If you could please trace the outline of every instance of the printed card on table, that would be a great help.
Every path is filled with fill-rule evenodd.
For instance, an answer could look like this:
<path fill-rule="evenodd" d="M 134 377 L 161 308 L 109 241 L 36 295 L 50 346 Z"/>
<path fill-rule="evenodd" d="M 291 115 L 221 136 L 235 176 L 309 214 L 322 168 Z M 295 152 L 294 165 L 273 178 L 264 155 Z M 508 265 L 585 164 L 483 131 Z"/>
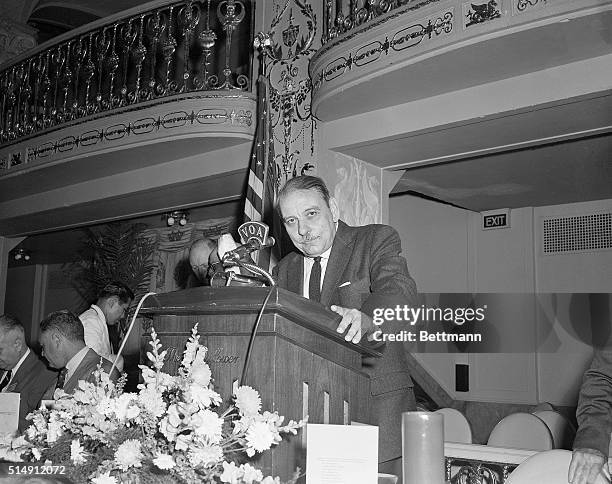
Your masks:
<path fill-rule="evenodd" d="M 377 480 L 378 452 L 378 426 L 357 426 L 339 425 L 307 424 L 307 443 L 306 484 L 375 484 Z"/>
<path fill-rule="evenodd" d="M 0 434 L 11 434 L 16 431 L 18 427 L 19 417 L 20 394 L 7 392 L 5 393 L 0 392 Z"/>

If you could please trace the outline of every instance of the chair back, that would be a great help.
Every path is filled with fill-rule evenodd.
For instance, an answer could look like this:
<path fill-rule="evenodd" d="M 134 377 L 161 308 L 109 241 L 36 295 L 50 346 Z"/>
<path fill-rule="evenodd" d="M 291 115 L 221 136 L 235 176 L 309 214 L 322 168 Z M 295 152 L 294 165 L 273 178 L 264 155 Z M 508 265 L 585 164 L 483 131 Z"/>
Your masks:
<path fill-rule="evenodd" d="M 558 449 L 571 449 L 575 434 L 575 429 L 569 420 L 563 415 L 558 412 L 550 410 L 534 411 L 533 414 L 542 420 L 548 426 L 553 438 L 553 448 Z"/>
<path fill-rule="evenodd" d="M 567 484 L 568 478 L 569 465 L 572 457 L 572 452 L 566 450 L 556 449 L 537 453 L 520 464 L 510 475 L 505 484 Z M 594 484 L 608 484 L 609 480 L 602 474 L 600 474 Z"/>
<path fill-rule="evenodd" d="M 539 411 L 546 410 L 554 410 L 554 409 L 553 405 L 548 402 L 540 402 L 532 409 L 531 413 L 535 413 Z"/>
<path fill-rule="evenodd" d="M 450 408 L 443 408 L 435 411 L 434 413 L 442 414 L 444 418 L 444 441 L 447 442 L 470 444 L 472 443 L 472 432 L 470 424 L 464 415 L 456 409 Z"/>
<path fill-rule="evenodd" d="M 545 451 L 553 449 L 553 440 L 552 435 L 546 424 L 539 418 L 534 415 L 526 413 L 517 413 L 506 416 L 493 428 L 488 440 L 488 445 L 511 448 Z"/>

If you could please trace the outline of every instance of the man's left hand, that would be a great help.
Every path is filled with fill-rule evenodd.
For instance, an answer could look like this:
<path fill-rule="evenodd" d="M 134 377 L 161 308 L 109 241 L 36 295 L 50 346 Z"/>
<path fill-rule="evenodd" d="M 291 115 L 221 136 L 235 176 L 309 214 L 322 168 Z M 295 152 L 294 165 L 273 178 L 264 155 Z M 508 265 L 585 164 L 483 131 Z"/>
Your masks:
<path fill-rule="evenodd" d="M 371 318 L 357 309 L 351 308 L 346 308 L 336 305 L 332 305 L 330 309 L 335 312 L 341 315 L 342 319 L 337 329 L 337 333 L 344 333 L 346 330 L 345 341 L 351 341 L 355 344 L 359 343 L 364 335 L 367 335 L 369 340 L 375 328 Z"/>

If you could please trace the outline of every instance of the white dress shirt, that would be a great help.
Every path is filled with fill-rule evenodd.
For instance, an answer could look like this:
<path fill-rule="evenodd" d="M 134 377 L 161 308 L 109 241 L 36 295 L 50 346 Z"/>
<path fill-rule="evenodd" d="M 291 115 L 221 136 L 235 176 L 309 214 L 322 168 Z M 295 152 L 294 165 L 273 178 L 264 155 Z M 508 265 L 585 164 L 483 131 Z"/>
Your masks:
<path fill-rule="evenodd" d="M 309 298 L 309 283 L 311 271 L 314 263 L 314 258 L 310 257 L 304 256 L 304 263 L 303 286 L 303 297 Z M 320 256 L 321 258 L 320 265 L 321 263 L 321 277 L 320 282 L 321 290 L 323 283 L 326 269 L 331 251 L 331 247 Z"/>
<path fill-rule="evenodd" d="M 84 334 L 85 344 L 101 356 L 109 359 L 112 353 L 106 321 L 103 311 L 96 305 L 91 305 L 90 309 L 82 313 L 79 317 L 84 327 Z"/>

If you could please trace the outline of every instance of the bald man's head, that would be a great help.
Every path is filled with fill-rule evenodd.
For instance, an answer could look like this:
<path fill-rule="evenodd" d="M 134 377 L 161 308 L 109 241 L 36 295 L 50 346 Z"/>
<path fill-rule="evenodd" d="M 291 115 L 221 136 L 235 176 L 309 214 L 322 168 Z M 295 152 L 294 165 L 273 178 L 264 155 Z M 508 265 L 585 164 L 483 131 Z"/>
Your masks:
<path fill-rule="evenodd" d="M 190 247 L 189 256 L 189 262 L 193 271 L 202 283 L 206 283 L 208 270 L 209 265 L 217 261 L 218 261 L 217 248 L 216 242 L 208 238 L 202 238 L 194 241 Z"/>
<path fill-rule="evenodd" d="M 7 314 L 0 315 L 0 369 L 5 370 L 12 370 L 27 350 L 24 328 L 17 318 Z"/>

